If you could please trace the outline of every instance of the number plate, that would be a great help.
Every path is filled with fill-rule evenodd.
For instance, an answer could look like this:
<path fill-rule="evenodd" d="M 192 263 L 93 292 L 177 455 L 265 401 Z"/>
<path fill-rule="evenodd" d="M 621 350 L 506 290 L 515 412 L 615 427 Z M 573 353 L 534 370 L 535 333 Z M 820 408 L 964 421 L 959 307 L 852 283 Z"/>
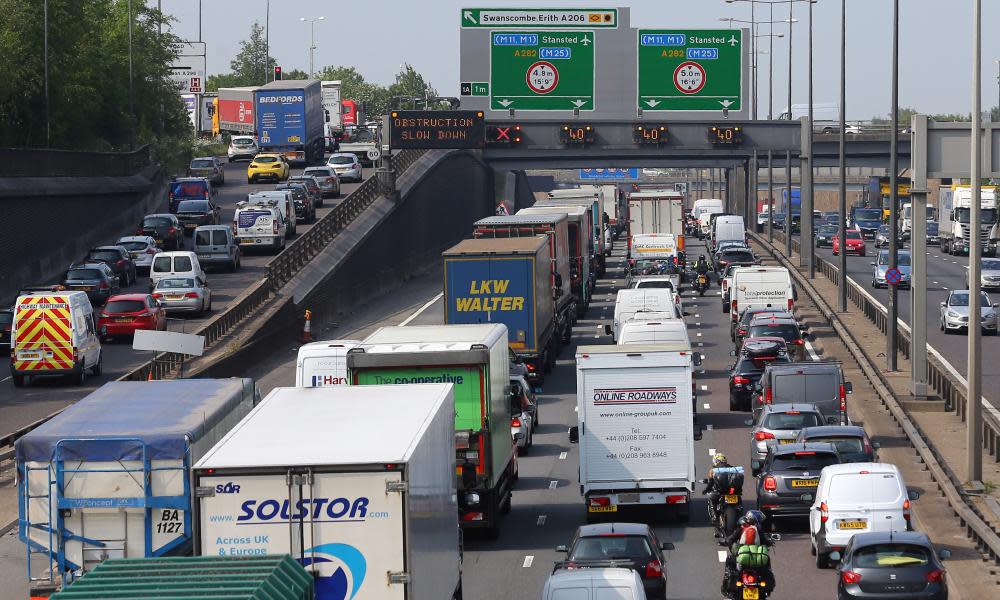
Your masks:
<path fill-rule="evenodd" d="M 117 323 L 130 323 L 132 320 L 132 318 L 126 317 L 118 317 L 113 320 Z"/>
<path fill-rule="evenodd" d="M 795 479 L 791 481 L 791 488 L 814 487 L 818 487 L 818 479 Z"/>
<path fill-rule="evenodd" d="M 164 299 L 173 301 L 180 300 L 181 300 L 185 297 L 182 295 L 168 295 L 164 297 L 166 298 Z"/>
<path fill-rule="evenodd" d="M 16 354 L 18 360 L 41 360 L 42 356 L 41 352 L 35 351 L 18 351 Z"/>
<path fill-rule="evenodd" d="M 630 503 L 639 503 L 639 493 L 624 493 L 622 494 L 618 494 L 618 501 L 623 504 Z"/>
<path fill-rule="evenodd" d="M 738 504 L 741 498 L 737 495 L 724 495 L 724 502 L 727 504 Z"/>
<path fill-rule="evenodd" d="M 617 512 L 617 505 L 601 506 L 588 506 L 588 512 L 594 513 Z"/>
<path fill-rule="evenodd" d="M 811 502 L 814 498 L 812 494 L 801 494 L 800 499 L 804 502 Z"/>
<path fill-rule="evenodd" d="M 852 519 L 850 520 L 840 520 L 838 523 L 838 529 L 865 529 L 867 526 L 867 519 Z"/>
<path fill-rule="evenodd" d="M 795 439 L 782 439 L 778 440 L 779 444 L 783 445 L 786 444 L 790 444 L 795 443 Z"/>
<path fill-rule="evenodd" d="M 141 253 L 135 252 L 130 253 L 130 254 L 133 259 L 138 259 Z"/>
<path fill-rule="evenodd" d="M 759 600 L 759 592 L 758 588 L 754 587 L 744 587 L 742 595 L 743 600 Z"/>

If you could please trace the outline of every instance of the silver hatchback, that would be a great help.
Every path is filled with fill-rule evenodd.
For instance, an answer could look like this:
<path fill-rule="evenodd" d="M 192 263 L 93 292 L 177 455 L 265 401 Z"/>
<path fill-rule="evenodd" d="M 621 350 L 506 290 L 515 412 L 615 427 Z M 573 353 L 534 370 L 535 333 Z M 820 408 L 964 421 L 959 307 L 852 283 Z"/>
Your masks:
<path fill-rule="evenodd" d="M 211 310 L 212 301 L 210 289 L 205 281 L 197 277 L 166 277 L 158 281 L 153 291 L 153 296 L 168 313 L 179 313 L 184 312 L 188 313 L 203 314 Z"/>
<path fill-rule="evenodd" d="M 799 431 L 804 428 L 824 425 L 827 421 L 813 404 L 777 404 L 765 405 L 756 421 L 748 420 L 744 422 L 750 427 L 750 451 L 752 472 L 755 477 L 764 463 L 771 448 L 779 445 L 795 443 Z"/>
<path fill-rule="evenodd" d="M 969 325 L 969 299 L 970 294 L 968 290 L 955 290 L 950 292 L 946 301 L 940 303 L 940 329 L 947 334 L 954 331 L 967 330 Z M 981 292 L 981 324 L 983 332 L 990 335 L 996 335 L 998 330 L 998 319 L 995 307 L 986 293 Z"/>

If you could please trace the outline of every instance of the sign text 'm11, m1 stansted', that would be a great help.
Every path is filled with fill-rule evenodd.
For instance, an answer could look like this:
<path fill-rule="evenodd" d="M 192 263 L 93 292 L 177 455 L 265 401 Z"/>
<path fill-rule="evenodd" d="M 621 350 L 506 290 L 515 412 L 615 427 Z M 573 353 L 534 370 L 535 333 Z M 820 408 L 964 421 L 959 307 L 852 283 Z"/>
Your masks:
<path fill-rule="evenodd" d="M 389 117 L 389 144 L 391 149 L 470 149 L 483 148 L 485 144 L 485 134 L 484 113 L 480 111 L 391 111 Z"/>
<path fill-rule="evenodd" d="M 644 111 L 738 111 L 742 109 L 742 82 L 743 31 L 739 29 L 699 30 L 683 30 L 639 29 L 637 37 L 637 106 Z"/>

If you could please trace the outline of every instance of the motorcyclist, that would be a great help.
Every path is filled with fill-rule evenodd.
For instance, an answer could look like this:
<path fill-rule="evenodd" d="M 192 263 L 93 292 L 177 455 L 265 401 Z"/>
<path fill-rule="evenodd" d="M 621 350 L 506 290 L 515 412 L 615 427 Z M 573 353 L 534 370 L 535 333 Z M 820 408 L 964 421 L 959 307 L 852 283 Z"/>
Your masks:
<path fill-rule="evenodd" d="M 736 558 L 742 546 L 753 545 L 762 545 L 769 548 L 774 545 L 769 536 L 763 534 L 762 527 L 765 516 L 759 510 L 749 510 L 740 519 L 740 527 L 733 531 L 720 545 L 724 545 L 730 548 L 725 565 L 725 572 L 722 587 L 722 595 L 728 595 L 738 573 Z M 775 586 L 775 580 L 769 564 L 764 567 L 758 567 L 761 576 L 773 594 Z"/>
<path fill-rule="evenodd" d="M 695 266 L 695 271 L 699 276 L 703 275 L 705 276 L 706 284 L 707 285 L 709 281 L 708 272 L 710 271 L 710 267 L 706 259 L 705 255 L 701 254 L 699 257 L 697 262 Z"/>
<path fill-rule="evenodd" d="M 721 453 L 716 453 L 712 458 L 712 468 L 709 470 L 705 488 L 702 494 L 707 495 L 709 503 L 709 510 L 712 511 L 712 518 L 715 518 L 714 511 L 715 503 L 722 492 L 721 488 L 719 475 L 732 467 L 728 462 L 727 457 Z"/>

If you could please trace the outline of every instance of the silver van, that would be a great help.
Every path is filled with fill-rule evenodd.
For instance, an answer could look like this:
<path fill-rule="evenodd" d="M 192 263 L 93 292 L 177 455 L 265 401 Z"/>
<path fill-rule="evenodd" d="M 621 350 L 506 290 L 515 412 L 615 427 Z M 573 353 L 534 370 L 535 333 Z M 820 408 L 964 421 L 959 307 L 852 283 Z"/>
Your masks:
<path fill-rule="evenodd" d="M 240 268 L 241 254 L 240 248 L 236 241 L 231 227 L 223 225 L 204 225 L 196 228 L 192 236 L 193 250 L 197 256 L 199 261 L 204 267 L 215 266 L 225 266 L 229 271 L 234 272 Z"/>
<path fill-rule="evenodd" d="M 550 575 L 544 586 L 540 600 L 560 600 L 564 599 L 581 600 L 647 600 L 642 582 L 637 572 L 631 569 L 616 567 L 605 567 L 603 568 L 587 568 L 567 570 L 557 570 Z"/>
<path fill-rule="evenodd" d="M 841 364 L 837 362 L 794 362 L 779 364 L 769 364 L 760 379 L 758 393 L 760 397 L 758 402 L 752 403 L 755 420 L 764 405 L 784 403 L 813 404 L 823 415 L 828 424 L 849 425 L 846 405 L 847 397 L 852 391 L 852 384 L 845 382 Z"/>

